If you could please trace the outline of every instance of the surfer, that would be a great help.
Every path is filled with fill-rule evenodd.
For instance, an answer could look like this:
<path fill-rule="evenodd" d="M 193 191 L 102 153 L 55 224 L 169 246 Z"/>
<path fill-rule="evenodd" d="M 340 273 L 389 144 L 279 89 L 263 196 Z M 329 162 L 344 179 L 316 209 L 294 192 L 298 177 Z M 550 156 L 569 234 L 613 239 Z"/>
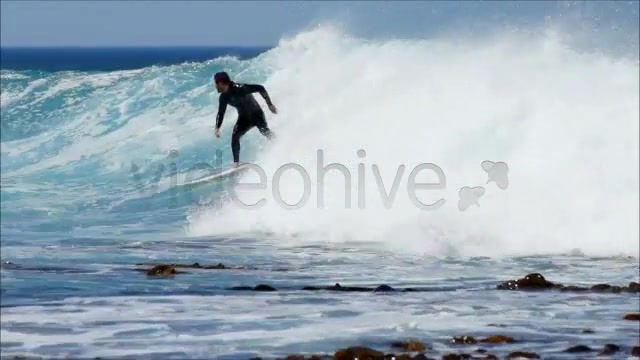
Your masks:
<path fill-rule="evenodd" d="M 218 111 L 216 119 L 215 136 L 220 138 L 220 130 L 227 106 L 230 105 L 236 108 L 238 113 L 238 118 L 232 132 L 231 143 L 234 164 L 233 167 L 239 167 L 240 138 L 253 127 L 257 127 L 261 134 L 270 139 L 274 137 L 273 133 L 269 128 L 263 110 L 252 95 L 254 93 L 258 93 L 263 97 L 272 113 L 277 114 L 277 110 L 270 98 L 264 86 L 257 84 L 242 84 L 233 82 L 226 72 L 217 72 L 214 76 L 214 81 L 216 89 L 220 95 Z"/>

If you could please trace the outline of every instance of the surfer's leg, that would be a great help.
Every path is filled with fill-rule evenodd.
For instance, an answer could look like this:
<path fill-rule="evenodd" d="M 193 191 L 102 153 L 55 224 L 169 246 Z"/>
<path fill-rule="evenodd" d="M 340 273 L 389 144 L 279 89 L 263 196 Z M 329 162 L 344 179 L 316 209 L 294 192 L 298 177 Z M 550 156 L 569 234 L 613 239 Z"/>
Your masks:
<path fill-rule="evenodd" d="M 255 121 L 256 126 L 261 134 L 266 137 L 270 140 L 274 138 L 274 134 L 269 128 L 265 118 L 264 114 L 263 114 L 256 116 Z"/>
<path fill-rule="evenodd" d="M 250 121 L 245 121 L 247 120 L 241 117 L 239 117 L 234 127 L 231 139 L 231 144 L 233 156 L 234 166 L 236 166 L 239 164 L 240 142 L 240 138 L 249 130 L 254 126 Z"/>

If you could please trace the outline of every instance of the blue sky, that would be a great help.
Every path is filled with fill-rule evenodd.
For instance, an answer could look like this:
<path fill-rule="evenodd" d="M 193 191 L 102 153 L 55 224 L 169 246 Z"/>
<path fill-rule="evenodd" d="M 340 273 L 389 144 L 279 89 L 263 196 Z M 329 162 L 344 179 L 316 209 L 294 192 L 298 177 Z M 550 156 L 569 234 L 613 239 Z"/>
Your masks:
<path fill-rule="evenodd" d="M 149 45 L 153 46 L 172 45 L 274 45 L 283 35 L 292 35 L 306 28 L 328 20 L 340 22 L 355 34 L 367 36 L 420 36 L 427 32 L 456 29 L 466 30 L 508 22 L 523 24 L 538 24 L 550 16 L 556 18 L 567 15 L 568 8 L 575 13 L 594 12 L 602 19 L 613 16 L 622 16 L 621 21 L 638 18 L 638 2 L 622 1 L 617 4 L 573 2 L 558 3 L 553 1 L 531 2 L 428 2 L 420 1 L 398 2 L 352 2 L 332 1 L 280 2 L 258 1 L 181 1 L 1 1 L 0 38 L 2 46 L 130 46 Z"/>

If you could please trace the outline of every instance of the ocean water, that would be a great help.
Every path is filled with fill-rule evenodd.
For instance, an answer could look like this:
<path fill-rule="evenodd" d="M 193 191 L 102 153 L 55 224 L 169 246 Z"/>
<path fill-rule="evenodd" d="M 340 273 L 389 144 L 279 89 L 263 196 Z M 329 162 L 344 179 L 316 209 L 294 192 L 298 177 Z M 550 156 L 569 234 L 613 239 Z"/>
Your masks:
<path fill-rule="evenodd" d="M 387 348 L 390 341 L 417 337 L 441 353 L 476 348 L 451 345 L 451 336 L 506 334 L 519 342 L 489 349 L 501 357 L 514 350 L 536 351 L 544 358 L 577 358 L 562 351 L 580 343 L 597 349 L 610 342 L 621 346 L 620 359 L 628 357 L 640 334 L 637 322 L 620 320 L 625 313 L 639 311 L 638 294 L 497 291 L 497 283 L 539 271 L 549 280 L 571 285 L 624 284 L 639 280 L 639 71 L 637 55 L 574 48 L 557 32 L 495 34 L 481 39 L 448 38 L 364 40 L 334 26 L 322 26 L 291 36 L 270 49 L 157 49 L 151 54 L 134 49 L 75 50 L 74 56 L 53 49 L 4 52 L 1 77 L 1 209 L 2 273 L 0 346 L 2 356 L 27 355 L 62 358 L 101 357 L 146 359 L 195 358 L 246 359 L 256 355 L 268 358 L 295 353 L 328 353 L 349 345 Z M 181 184 L 230 165 L 230 135 L 236 113 L 229 108 L 220 140 L 212 136 L 218 97 L 210 83 L 212 74 L 225 69 L 240 82 L 264 83 L 280 112 L 266 117 L 277 138 L 269 142 L 254 129 L 242 139 L 242 160 L 258 164 L 266 177 L 250 170 L 237 178 L 192 189 Z M 135 270 L 139 263 L 193 263 L 248 267 L 225 270 L 192 269 L 168 278 L 153 278 Z M 396 293 L 301 291 L 301 287 L 334 285 L 418 287 L 429 291 Z M 423 163 L 436 164 L 443 176 L 429 170 L 414 174 L 418 182 L 440 182 L 444 187 L 415 190 L 421 203 L 442 205 L 421 210 L 411 198 L 411 171 Z M 508 186 L 500 187 L 480 165 L 486 160 L 508 164 Z M 483 188 L 475 204 L 460 208 L 461 188 Z M 277 292 L 241 291 L 231 287 L 270 284 Z M 240 185 L 259 181 L 266 185 L 262 190 Z M 342 170 L 321 171 L 331 163 L 343 165 Z M 55 52 L 50 61 L 42 61 L 45 52 Z"/>

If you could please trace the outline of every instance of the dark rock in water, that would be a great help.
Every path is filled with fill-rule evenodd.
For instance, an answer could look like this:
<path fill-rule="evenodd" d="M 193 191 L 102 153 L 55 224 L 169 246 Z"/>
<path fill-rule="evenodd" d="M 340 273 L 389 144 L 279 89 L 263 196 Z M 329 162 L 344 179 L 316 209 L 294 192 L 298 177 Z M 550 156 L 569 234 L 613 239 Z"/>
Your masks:
<path fill-rule="evenodd" d="M 230 290 L 237 291 L 277 291 L 277 289 L 269 285 L 261 284 L 259 285 L 254 287 L 246 286 L 241 286 L 231 287 Z"/>
<path fill-rule="evenodd" d="M 640 313 L 628 313 L 630 314 L 626 314 L 623 318 L 625 320 L 640 321 Z"/>
<path fill-rule="evenodd" d="M 593 351 L 590 347 L 583 345 L 576 345 L 565 350 L 564 352 L 570 353 L 574 353 L 589 352 Z"/>
<path fill-rule="evenodd" d="M 517 359 L 521 358 L 530 359 L 538 359 L 541 357 L 537 354 L 532 352 L 526 352 L 516 351 L 518 352 L 513 352 L 507 355 L 506 359 L 510 360 L 511 359 Z"/>
<path fill-rule="evenodd" d="M 253 288 L 249 286 L 237 286 L 235 287 L 231 287 L 230 290 L 237 291 L 249 291 L 253 290 Z"/>
<path fill-rule="evenodd" d="M 345 287 L 341 286 L 338 282 L 334 286 L 328 287 L 327 286 L 326 290 L 339 291 L 359 292 L 363 292 L 372 291 L 372 289 L 364 287 Z"/>
<path fill-rule="evenodd" d="M 639 357 L 640 359 L 640 346 L 635 346 L 632 348 L 631 355 L 635 357 Z"/>
<path fill-rule="evenodd" d="M 307 291 L 317 291 L 321 290 L 332 291 L 357 292 L 371 292 L 377 289 L 362 287 L 358 287 L 342 286 L 338 283 L 334 284 L 336 285 L 324 287 L 308 286 L 303 287 L 302 290 Z"/>
<path fill-rule="evenodd" d="M 284 359 L 287 360 L 305 360 L 305 356 L 301 355 L 289 355 Z"/>
<path fill-rule="evenodd" d="M 156 264 L 152 263 L 142 264 L 135 264 L 138 266 L 151 266 L 166 265 L 170 265 L 176 268 L 204 269 L 209 270 L 240 270 L 255 269 L 250 267 L 240 266 L 228 266 L 220 263 L 213 265 L 202 265 L 197 262 L 191 264 Z"/>
<path fill-rule="evenodd" d="M 474 352 L 481 353 L 487 353 L 487 350 L 485 349 L 480 348 L 478 349 Z"/>
<path fill-rule="evenodd" d="M 599 355 L 611 355 L 620 351 L 620 347 L 618 345 L 612 344 L 605 344 L 603 348 L 599 353 Z"/>
<path fill-rule="evenodd" d="M 492 324 L 488 324 L 487 326 L 494 327 L 499 327 L 504 328 L 509 327 L 505 324 L 496 324 L 490 323 Z"/>
<path fill-rule="evenodd" d="M 630 282 L 628 286 L 625 289 L 625 291 L 630 292 L 640 292 L 640 283 L 636 282 Z"/>
<path fill-rule="evenodd" d="M 442 356 L 442 360 L 457 360 L 470 359 L 472 358 L 470 354 L 463 353 L 457 354 L 450 353 Z"/>
<path fill-rule="evenodd" d="M 623 287 L 618 286 L 614 286 L 607 284 L 596 284 L 591 287 L 591 290 L 595 292 L 603 292 L 614 293 L 618 293 L 622 292 L 623 288 Z"/>
<path fill-rule="evenodd" d="M 413 288 L 412 288 L 406 288 L 401 291 L 406 292 L 416 292 L 420 290 Z"/>
<path fill-rule="evenodd" d="M 590 329 L 585 329 L 580 332 L 583 334 L 594 334 L 595 332 L 594 330 Z"/>
<path fill-rule="evenodd" d="M 547 281 L 541 274 L 537 273 L 533 273 L 527 275 L 523 278 L 515 280 L 510 280 L 501 284 L 497 286 L 497 289 L 502 290 L 540 290 L 553 288 L 559 286 L 554 283 Z"/>
<path fill-rule="evenodd" d="M 413 340 L 408 340 L 410 341 L 399 341 L 391 343 L 391 347 L 394 348 L 400 349 L 404 351 L 413 352 L 425 351 L 428 348 L 421 342 Z"/>
<path fill-rule="evenodd" d="M 501 335 L 494 335 L 481 340 L 479 341 L 486 343 L 500 344 L 503 343 L 515 343 L 516 341 L 512 338 L 507 336 Z"/>
<path fill-rule="evenodd" d="M 163 265 L 157 265 L 146 271 L 147 276 L 171 276 L 176 274 L 177 272 L 174 266 L 165 264 L 161 264 Z"/>
<path fill-rule="evenodd" d="M 349 347 L 349 348 L 338 350 L 334 355 L 333 360 L 353 360 L 357 358 L 359 360 L 384 360 L 384 354 L 378 351 L 369 348 L 363 347 Z"/>
<path fill-rule="evenodd" d="M 589 291 L 589 289 L 584 287 L 574 286 L 565 286 L 561 288 L 560 287 L 560 291 L 565 292 L 584 292 Z"/>
<path fill-rule="evenodd" d="M 457 336 L 451 339 L 451 343 L 456 344 L 476 344 L 477 342 L 478 341 L 474 338 L 470 336 Z"/>
<path fill-rule="evenodd" d="M 566 286 L 558 283 L 554 283 L 547 280 L 540 273 L 531 273 L 520 279 L 507 281 L 497 285 L 497 289 L 502 290 L 538 290 L 557 289 L 563 292 L 584 292 L 588 291 L 602 293 L 618 293 L 625 292 L 640 293 L 640 283 L 632 282 L 627 286 L 621 286 L 606 284 L 597 284 L 590 287 L 574 286 L 575 285 Z"/>
<path fill-rule="evenodd" d="M 322 290 L 322 288 L 311 286 L 306 286 L 301 289 L 304 291 L 315 291 Z"/>
<path fill-rule="evenodd" d="M 392 292 L 396 290 L 390 286 L 389 286 L 385 284 L 379 286 L 373 291 L 376 292 Z"/>
<path fill-rule="evenodd" d="M 275 288 L 268 285 L 261 284 L 252 289 L 255 291 L 278 291 Z"/>

